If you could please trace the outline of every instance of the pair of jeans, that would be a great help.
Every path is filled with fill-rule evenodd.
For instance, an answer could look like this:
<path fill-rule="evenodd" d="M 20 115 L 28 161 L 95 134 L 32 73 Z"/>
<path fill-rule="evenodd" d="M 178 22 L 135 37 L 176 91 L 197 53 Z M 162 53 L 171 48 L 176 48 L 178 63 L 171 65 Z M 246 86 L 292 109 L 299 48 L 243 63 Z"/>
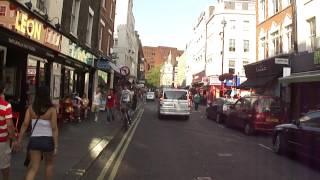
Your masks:
<path fill-rule="evenodd" d="M 195 103 L 195 110 L 198 110 L 199 104 L 200 103 Z"/>
<path fill-rule="evenodd" d="M 113 121 L 113 113 L 112 108 L 108 108 L 106 109 L 107 111 L 107 120 L 110 121 L 108 122 Z"/>

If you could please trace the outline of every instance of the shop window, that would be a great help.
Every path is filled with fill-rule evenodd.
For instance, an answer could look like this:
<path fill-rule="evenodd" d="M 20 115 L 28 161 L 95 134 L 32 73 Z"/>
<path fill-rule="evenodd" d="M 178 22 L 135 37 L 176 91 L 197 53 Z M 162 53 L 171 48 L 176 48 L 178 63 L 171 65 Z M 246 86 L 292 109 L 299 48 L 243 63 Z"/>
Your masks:
<path fill-rule="evenodd" d="M 225 9 L 229 9 L 234 10 L 235 8 L 235 2 L 226 1 L 225 3 L 224 1 Z"/>
<path fill-rule="evenodd" d="M 259 0 L 259 12 L 258 14 L 259 18 L 259 22 L 261 22 L 265 20 L 266 18 L 266 1 L 264 0 Z"/>
<path fill-rule="evenodd" d="M 105 25 L 106 24 L 102 23 L 103 21 L 99 24 L 101 24 L 100 28 L 99 37 L 99 50 L 103 51 L 102 50 L 102 45 L 103 37 L 103 33 Z"/>
<path fill-rule="evenodd" d="M 6 16 L 6 6 L 0 6 L 0 16 Z"/>

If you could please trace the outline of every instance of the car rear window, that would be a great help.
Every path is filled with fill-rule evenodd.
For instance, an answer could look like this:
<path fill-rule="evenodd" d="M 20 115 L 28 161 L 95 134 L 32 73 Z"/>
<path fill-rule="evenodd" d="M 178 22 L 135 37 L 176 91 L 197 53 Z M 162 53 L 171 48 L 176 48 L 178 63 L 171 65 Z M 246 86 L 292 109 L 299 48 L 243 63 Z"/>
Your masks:
<path fill-rule="evenodd" d="M 261 98 L 263 99 L 259 99 L 259 104 L 254 103 L 255 105 L 256 111 L 260 113 L 269 111 L 273 112 L 280 111 L 280 103 L 279 99 L 273 98 Z"/>
<path fill-rule="evenodd" d="M 168 99 L 183 100 L 187 100 L 187 92 L 185 91 L 165 91 L 164 94 L 164 99 Z"/>
<path fill-rule="evenodd" d="M 156 93 L 152 92 L 148 92 L 147 95 L 154 95 Z"/>

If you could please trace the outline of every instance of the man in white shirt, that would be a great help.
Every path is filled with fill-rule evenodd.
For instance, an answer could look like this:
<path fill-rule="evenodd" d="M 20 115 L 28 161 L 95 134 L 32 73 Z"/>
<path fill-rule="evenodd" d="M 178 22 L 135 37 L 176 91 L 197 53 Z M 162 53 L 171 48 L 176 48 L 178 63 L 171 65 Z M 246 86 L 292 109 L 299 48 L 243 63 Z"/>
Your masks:
<path fill-rule="evenodd" d="M 97 87 L 96 92 L 94 96 L 93 102 L 92 105 L 92 109 L 95 114 L 95 116 L 94 121 L 97 122 L 98 120 L 99 112 L 101 104 L 102 99 L 101 95 L 101 91 L 100 87 Z"/>

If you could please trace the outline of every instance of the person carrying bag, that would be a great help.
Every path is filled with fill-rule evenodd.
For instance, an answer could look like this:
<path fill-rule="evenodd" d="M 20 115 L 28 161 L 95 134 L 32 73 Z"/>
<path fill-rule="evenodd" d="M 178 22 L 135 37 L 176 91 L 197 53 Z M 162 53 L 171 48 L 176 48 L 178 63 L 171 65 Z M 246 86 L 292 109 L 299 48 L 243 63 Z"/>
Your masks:
<path fill-rule="evenodd" d="M 27 173 L 25 177 L 26 180 L 33 180 L 36 176 L 40 167 L 42 157 L 45 161 L 45 173 L 46 179 L 52 179 L 53 173 L 53 162 L 54 158 L 57 153 L 58 149 L 58 136 L 57 117 L 57 113 L 56 109 L 52 103 L 50 97 L 49 88 L 45 87 L 38 87 L 35 98 L 33 104 L 28 108 L 26 112 L 25 117 L 19 136 L 18 142 L 18 146 L 21 147 L 21 143 L 23 139 L 24 134 L 31 123 L 33 128 L 31 133 L 30 138 L 28 145 L 28 150 L 27 157 L 25 161 L 25 165 L 28 165 L 28 169 Z"/>

